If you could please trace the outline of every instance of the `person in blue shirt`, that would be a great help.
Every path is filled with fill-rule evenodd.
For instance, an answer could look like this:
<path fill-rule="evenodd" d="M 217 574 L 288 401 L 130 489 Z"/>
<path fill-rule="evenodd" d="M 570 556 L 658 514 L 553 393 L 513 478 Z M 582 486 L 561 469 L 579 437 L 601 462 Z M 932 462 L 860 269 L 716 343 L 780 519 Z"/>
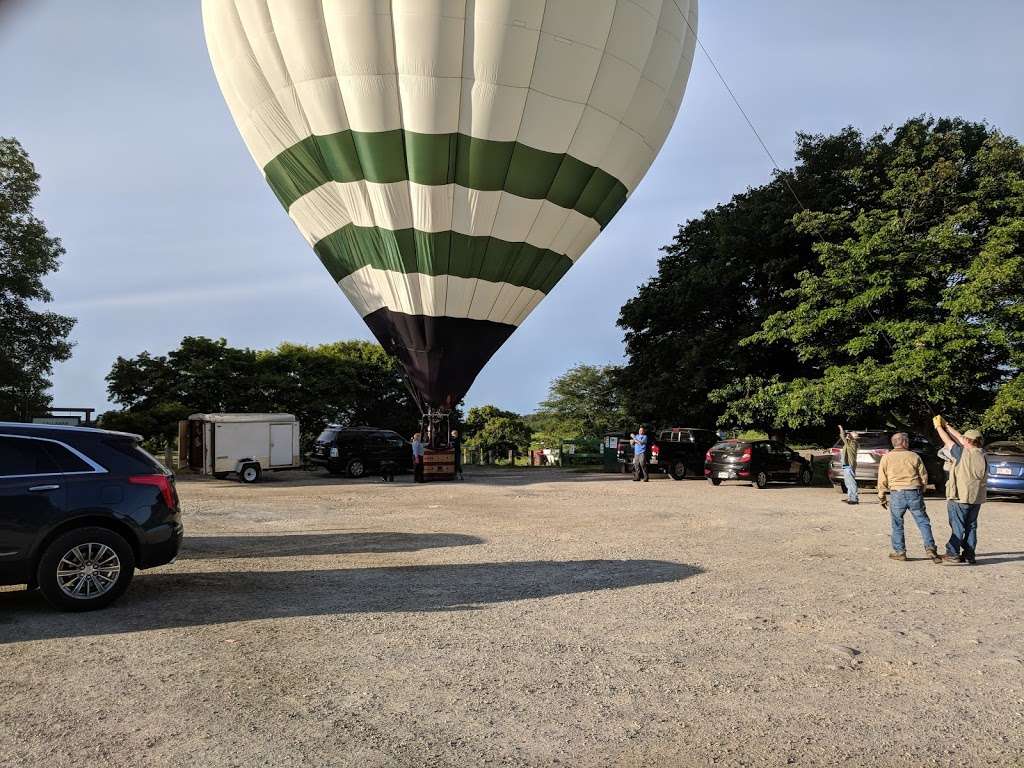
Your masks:
<path fill-rule="evenodd" d="M 414 468 L 414 482 L 420 483 L 424 482 L 423 473 L 424 475 L 424 446 L 421 437 L 421 433 L 417 432 L 412 436 L 412 449 Z"/>
<path fill-rule="evenodd" d="M 648 471 L 646 465 L 646 454 L 648 442 L 648 437 L 645 433 L 645 429 L 641 426 L 636 434 L 631 434 L 631 444 L 633 447 L 634 456 L 633 457 L 634 481 L 648 481 Z"/>

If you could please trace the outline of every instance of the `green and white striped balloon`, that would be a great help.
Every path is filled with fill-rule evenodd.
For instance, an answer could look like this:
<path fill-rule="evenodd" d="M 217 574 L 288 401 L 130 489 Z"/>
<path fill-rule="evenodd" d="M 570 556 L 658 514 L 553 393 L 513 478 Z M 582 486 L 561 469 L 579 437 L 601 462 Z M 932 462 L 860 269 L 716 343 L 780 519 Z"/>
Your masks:
<path fill-rule="evenodd" d="M 674 122 L 692 65 L 698 0 L 203 0 L 204 25 L 214 70 L 237 126 L 271 188 L 330 273 L 385 347 L 398 356 L 423 407 L 453 408 L 491 356 L 575 262 L 623 204 L 649 168 Z"/>

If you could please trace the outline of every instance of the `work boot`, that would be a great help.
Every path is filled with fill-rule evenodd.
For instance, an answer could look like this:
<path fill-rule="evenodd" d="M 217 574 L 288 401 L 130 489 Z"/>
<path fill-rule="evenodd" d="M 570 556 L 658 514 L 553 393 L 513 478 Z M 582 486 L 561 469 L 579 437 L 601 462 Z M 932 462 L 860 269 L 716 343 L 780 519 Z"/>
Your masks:
<path fill-rule="evenodd" d="M 959 556 L 955 555 L 951 555 L 947 553 L 941 556 L 940 560 L 941 564 L 946 565 L 959 565 L 963 562 Z"/>
<path fill-rule="evenodd" d="M 904 562 L 908 560 L 905 551 L 900 552 L 892 552 L 887 556 L 891 559 Z"/>
<path fill-rule="evenodd" d="M 927 548 L 926 553 L 931 559 L 935 564 L 943 564 L 943 558 L 938 555 L 936 548 Z"/>

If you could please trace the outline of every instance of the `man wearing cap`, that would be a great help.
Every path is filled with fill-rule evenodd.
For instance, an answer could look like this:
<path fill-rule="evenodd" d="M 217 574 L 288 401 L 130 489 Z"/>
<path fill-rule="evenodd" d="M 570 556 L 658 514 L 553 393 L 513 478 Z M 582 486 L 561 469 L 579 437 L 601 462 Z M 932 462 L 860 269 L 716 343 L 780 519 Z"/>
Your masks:
<path fill-rule="evenodd" d="M 943 564 L 976 563 L 977 527 L 981 504 L 986 500 L 987 458 L 982 448 L 983 437 L 980 431 L 972 428 L 961 434 L 941 416 L 936 416 L 933 421 L 938 434 L 954 463 L 946 484 L 947 505 L 951 535 L 946 547 Z"/>
<path fill-rule="evenodd" d="M 882 507 L 889 510 L 891 519 L 891 537 L 892 551 L 888 557 L 900 561 L 907 561 L 904 531 L 904 515 L 909 510 L 914 518 L 922 537 L 926 553 L 934 563 L 939 564 L 943 562 L 937 551 L 925 505 L 923 494 L 928 481 L 927 471 L 919 455 L 909 449 L 909 435 L 903 431 L 893 435 L 891 441 L 894 449 L 882 456 L 878 469 L 877 491 Z"/>

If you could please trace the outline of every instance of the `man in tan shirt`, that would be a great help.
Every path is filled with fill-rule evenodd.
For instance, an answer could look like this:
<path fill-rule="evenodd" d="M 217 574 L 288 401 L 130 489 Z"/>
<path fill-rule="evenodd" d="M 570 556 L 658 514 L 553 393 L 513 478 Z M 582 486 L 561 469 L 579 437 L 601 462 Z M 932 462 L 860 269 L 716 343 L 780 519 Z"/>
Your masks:
<path fill-rule="evenodd" d="M 980 509 L 986 498 L 987 472 L 987 458 L 983 450 L 983 435 L 977 430 L 968 430 L 962 434 L 946 422 L 942 416 L 936 416 L 934 421 L 937 432 L 953 462 L 946 485 L 947 507 L 951 534 L 943 560 L 944 564 L 966 563 L 972 565 L 976 563 L 977 526 Z"/>
<path fill-rule="evenodd" d="M 904 531 L 904 514 L 909 510 L 913 516 L 923 539 L 926 552 L 933 562 L 941 564 L 943 559 L 938 555 L 924 501 L 924 490 L 928 481 L 927 472 L 920 457 L 909 449 L 909 436 L 902 432 L 892 435 L 893 450 L 884 455 L 879 463 L 877 488 L 880 504 L 889 510 L 891 519 L 891 542 L 893 551 L 888 555 L 893 560 L 907 561 Z"/>

